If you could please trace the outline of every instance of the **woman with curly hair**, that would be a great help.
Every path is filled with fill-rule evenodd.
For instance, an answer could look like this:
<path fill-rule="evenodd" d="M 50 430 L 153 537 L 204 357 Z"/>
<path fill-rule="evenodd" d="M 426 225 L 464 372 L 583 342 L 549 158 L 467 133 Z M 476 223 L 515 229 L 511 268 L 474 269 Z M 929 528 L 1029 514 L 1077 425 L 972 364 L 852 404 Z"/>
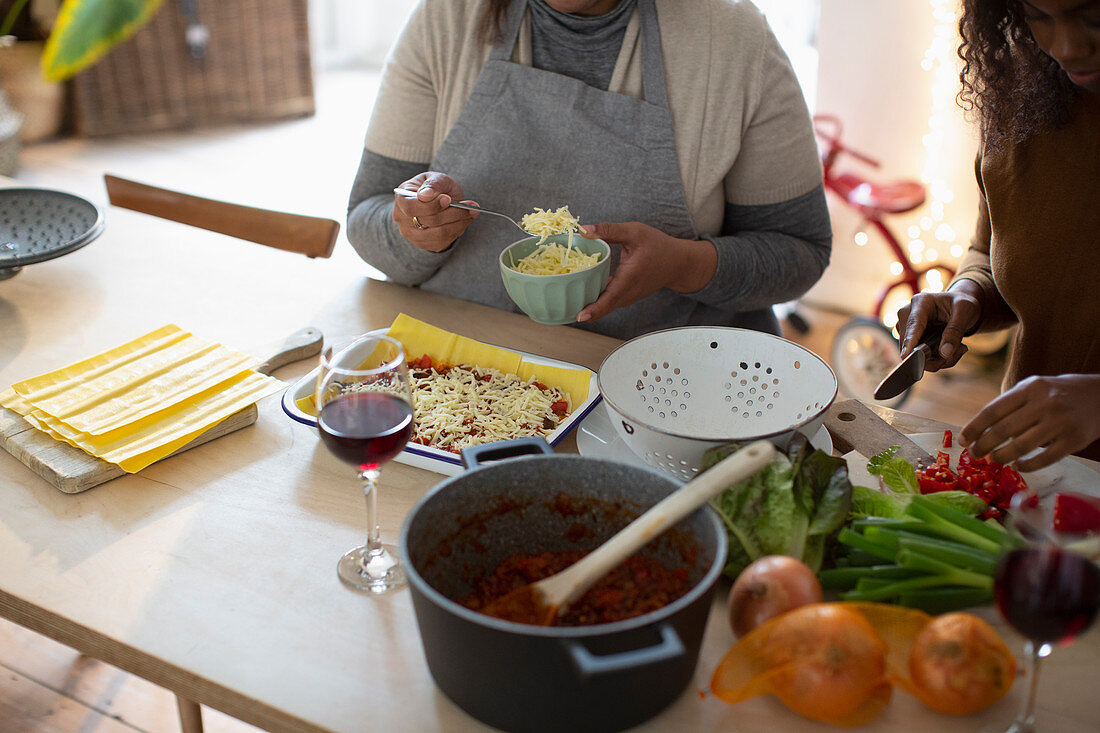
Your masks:
<path fill-rule="evenodd" d="M 819 279 L 829 260 L 832 236 L 811 120 L 794 71 L 759 10 L 749 0 L 421 0 L 387 59 L 349 203 L 347 237 L 363 259 L 397 282 L 514 311 L 498 273 L 498 256 L 518 232 L 501 217 L 474 215 L 447 204 L 467 199 L 517 218 L 538 208 L 554 210 L 564 205 L 585 225 L 583 233 L 611 243 L 613 276 L 603 294 L 578 315 L 576 326 L 623 338 L 686 324 L 738 326 L 780 333 L 771 305 L 798 298 Z M 418 193 L 416 198 L 394 197 L 394 186 Z"/>
<path fill-rule="evenodd" d="M 904 355 L 911 351 L 930 322 L 946 323 L 937 357 L 927 365 L 932 370 L 953 366 L 966 350 L 963 335 L 1019 324 L 1004 376 L 1003 391 L 964 427 L 960 438 L 974 456 L 988 456 L 1026 471 L 1038 469 L 1072 453 L 1100 460 L 1100 0 L 964 0 L 960 23 L 962 68 L 960 104 L 978 115 L 982 140 L 975 168 L 981 197 L 975 236 L 956 276 L 944 293 L 921 293 L 899 311 Z"/>

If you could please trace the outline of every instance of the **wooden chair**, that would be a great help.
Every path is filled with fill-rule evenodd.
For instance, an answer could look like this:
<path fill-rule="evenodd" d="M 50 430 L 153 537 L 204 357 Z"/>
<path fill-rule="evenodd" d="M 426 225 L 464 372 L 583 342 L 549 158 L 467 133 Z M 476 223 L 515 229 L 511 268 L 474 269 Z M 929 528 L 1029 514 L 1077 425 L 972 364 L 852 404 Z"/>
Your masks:
<path fill-rule="evenodd" d="M 340 227 L 339 223 L 330 219 L 278 212 L 189 195 L 105 174 L 104 178 L 110 203 L 115 206 L 125 208 L 287 251 L 297 252 L 312 258 L 327 258 L 332 254 Z"/>

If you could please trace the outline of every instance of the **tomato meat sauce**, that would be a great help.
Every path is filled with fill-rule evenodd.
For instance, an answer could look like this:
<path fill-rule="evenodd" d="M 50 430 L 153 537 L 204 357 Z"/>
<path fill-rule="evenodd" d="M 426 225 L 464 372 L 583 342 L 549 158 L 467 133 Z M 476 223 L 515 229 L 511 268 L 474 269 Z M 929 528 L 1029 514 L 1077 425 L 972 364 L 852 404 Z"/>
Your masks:
<path fill-rule="evenodd" d="M 657 558 L 636 553 L 614 569 L 554 620 L 552 626 L 578 626 L 608 623 L 638 616 L 661 608 L 681 597 L 690 589 L 688 570 L 684 568 L 667 569 Z M 509 556 L 491 573 L 475 584 L 473 593 L 458 602 L 470 609 L 481 612 L 510 593 L 564 570 L 582 558 L 588 552 L 573 550 L 518 553 Z M 526 620 L 527 610 L 521 608 L 509 618 Z"/>

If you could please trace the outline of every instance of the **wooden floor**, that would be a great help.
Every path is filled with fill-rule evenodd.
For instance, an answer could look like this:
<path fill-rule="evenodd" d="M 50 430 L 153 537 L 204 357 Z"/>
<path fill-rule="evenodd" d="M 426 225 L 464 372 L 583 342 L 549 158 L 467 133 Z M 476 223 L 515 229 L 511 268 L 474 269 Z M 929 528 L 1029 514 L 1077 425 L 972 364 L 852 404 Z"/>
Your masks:
<path fill-rule="evenodd" d="M 309 119 L 181 133 L 170 133 L 95 141 L 65 139 L 26 147 L 21 153 L 18 177 L 27 183 L 70 191 L 106 205 L 101 175 L 107 172 L 210 197 L 268 208 L 342 219 L 377 81 L 376 73 L 343 71 L 325 73 L 317 78 L 317 114 Z M 175 697 L 167 691 L 6 621 L 0 621 L 0 733 L 110 733 L 136 731 L 175 731 L 179 729 Z M 946 373 L 928 375 L 914 389 L 903 410 L 960 425 L 998 392 L 1002 361 L 995 358 L 973 359 Z M 801 303 L 797 311 L 811 326 L 805 334 L 788 327 L 787 335 L 828 360 L 833 337 L 850 316 Z M 202 713 L 206 729 L 215 733 L 257 730 L 208 708 Z M 348 246 L 342 236 L 337 246 Z"/>

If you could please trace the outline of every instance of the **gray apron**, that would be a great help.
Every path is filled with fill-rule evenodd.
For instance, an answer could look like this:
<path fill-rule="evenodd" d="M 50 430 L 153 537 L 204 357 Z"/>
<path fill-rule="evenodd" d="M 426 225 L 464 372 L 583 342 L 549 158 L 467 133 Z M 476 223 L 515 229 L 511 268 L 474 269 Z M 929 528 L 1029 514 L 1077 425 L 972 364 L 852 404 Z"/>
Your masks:
<path fill-rule="evenodd" d="M 511 62 L 527 1 L 513 0 L 504 19 L 501 38 L 497 41 L 460 116 L 435 155 L 430 168 L 448 174 L 462 185 L 465 196 L 491 209 L 507 213 L 517 220 L 536 208 L 555 209 L 565 205 L 583 223 L 641 221 L 677 238 L 698 239 L 683 193 L 667 96 L 654 0 L 639 0 L 643 70 L 643 100 L 600 90 L 571 77 Z M 420 287 L 507 310 L 519 311 L 504 290 L 498 271 L 498 256 L 503 247 L 523 236 L 502 218 L 481 215 L 455 243 L 445 264 Z M 728 315 L 719 321 L 720 313 L 665 288 L 642 300 L 580 327 L 625 339 L 655 330 L 694 323 L 733 324 Z M 612 247 L 612 271 L 618 265 L 619 248 Z"/>

